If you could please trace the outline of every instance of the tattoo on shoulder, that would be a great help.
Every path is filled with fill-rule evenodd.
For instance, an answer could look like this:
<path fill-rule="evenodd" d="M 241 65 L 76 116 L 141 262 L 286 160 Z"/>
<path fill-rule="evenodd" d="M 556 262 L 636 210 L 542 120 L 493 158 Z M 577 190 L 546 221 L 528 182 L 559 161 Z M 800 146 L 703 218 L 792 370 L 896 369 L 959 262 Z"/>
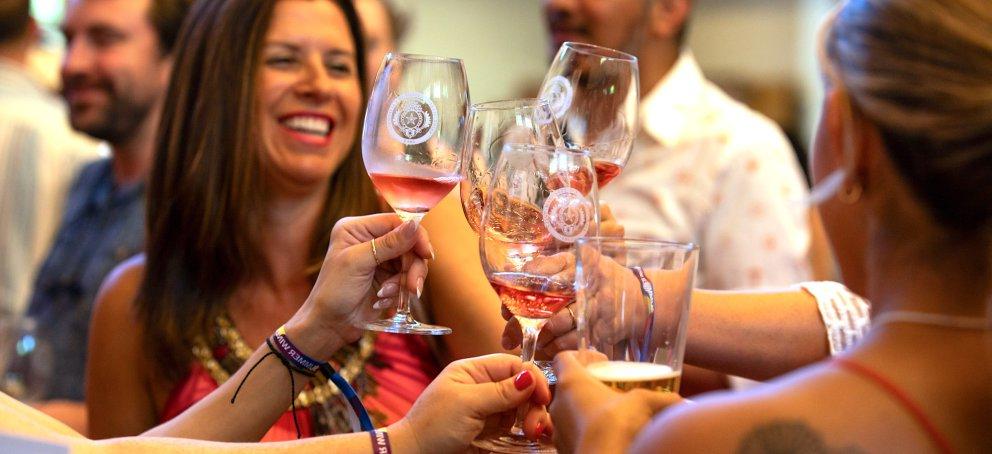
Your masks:
<path fill-rule="evenodd" d="M 821 434 L 815 431 L 804 422 L 796 420 L 777 420 L 759 426 L 744 436 L 737 450 L 737 454 L 775 454 L 779 453 L 816 454 L 860 454 L 866 452 L 856 446 L 838 447 L 831 447 L 827 445 Z"/>

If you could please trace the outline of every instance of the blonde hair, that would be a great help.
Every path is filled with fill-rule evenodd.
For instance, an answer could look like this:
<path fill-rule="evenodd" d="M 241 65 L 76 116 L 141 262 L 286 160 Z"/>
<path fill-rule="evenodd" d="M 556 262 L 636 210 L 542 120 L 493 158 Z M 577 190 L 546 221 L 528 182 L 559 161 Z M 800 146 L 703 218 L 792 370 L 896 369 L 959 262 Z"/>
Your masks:
<path fill-rule="evenodd" d="M 992 124 L 992 2 L 984 0 L 851 0 L 839 8 L 824 42 L 827 74 L 843 85 L 857 109 L 880 130 L 887 152 L 915 192 L 938 222 L 955 230 L 970 231 L 988 227 L 992 218 Z"/>

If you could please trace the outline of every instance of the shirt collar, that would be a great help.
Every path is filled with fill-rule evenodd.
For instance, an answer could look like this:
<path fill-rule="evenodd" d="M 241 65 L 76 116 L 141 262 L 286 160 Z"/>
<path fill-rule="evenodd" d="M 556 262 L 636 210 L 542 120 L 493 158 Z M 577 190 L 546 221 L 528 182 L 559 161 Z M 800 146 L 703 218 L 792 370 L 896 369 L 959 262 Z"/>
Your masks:
<path fill-rule="evenodd" d="M 641 125 L 645 132 L 665 146 L 674 146 L 682 140 L 689 126 L 694 122 L 693 113 L 699 109 L 699 104 L 705 89 L 705 79 L 691 51 L 685 50 L 680 55 L 675 64 L 662 80 L 642 99 L 640 111 Z"/>

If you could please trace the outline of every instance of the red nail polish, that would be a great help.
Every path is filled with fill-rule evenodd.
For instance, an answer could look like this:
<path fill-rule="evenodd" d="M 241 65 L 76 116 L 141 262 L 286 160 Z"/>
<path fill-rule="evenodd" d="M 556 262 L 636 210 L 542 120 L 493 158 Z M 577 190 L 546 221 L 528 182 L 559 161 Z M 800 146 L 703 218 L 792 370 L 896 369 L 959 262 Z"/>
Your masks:
<path fill-rule="evenodd" d="M 514 380 L 514 385 L 517 390 L 523 390 L 530 386 L 533 382 L 533 377 L 529 370 L 525 370 L 517 375 Z"/>
<path fill-rule="evenodd" d="M 536 427 L 535 432 L 535 437 L 537 438 L 541 438 L 544 434 L 545 427 L 544 427 L 543 423 L 539 422 Z"/>

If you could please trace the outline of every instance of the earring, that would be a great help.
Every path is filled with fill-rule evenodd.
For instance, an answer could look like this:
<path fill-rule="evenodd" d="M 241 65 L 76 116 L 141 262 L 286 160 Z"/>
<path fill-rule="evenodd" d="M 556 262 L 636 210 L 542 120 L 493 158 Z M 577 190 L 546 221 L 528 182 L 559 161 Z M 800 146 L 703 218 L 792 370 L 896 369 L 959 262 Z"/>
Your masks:
<path fill-rule="evenodd" d="M 845 204 L 852 205 L 856 203 L 860 200 L 863 193 L 863 188 L 861 184 L 857 182 L 855 182 L 849 186 L 845 186 L 842 190 L 838 192 L 838 199 Z"/>

